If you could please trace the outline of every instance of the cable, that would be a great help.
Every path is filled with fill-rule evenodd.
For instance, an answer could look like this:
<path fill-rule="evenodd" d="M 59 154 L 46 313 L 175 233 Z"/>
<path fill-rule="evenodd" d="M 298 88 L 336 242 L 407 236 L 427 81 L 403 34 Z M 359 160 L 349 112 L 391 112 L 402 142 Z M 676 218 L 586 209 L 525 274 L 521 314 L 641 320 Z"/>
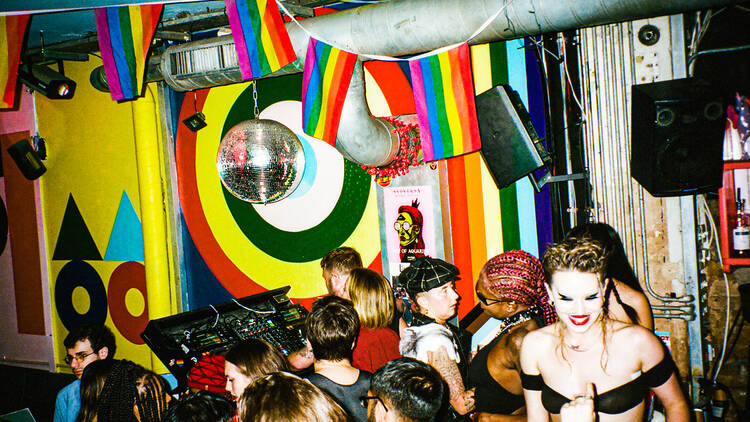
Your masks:
<path fill-rule="evenodd" d="M 716 368 L 711 379 L 712 383 L 715 383 L 716 379 L 721 371 L 725 355 L 729 331 L 730 317 L 730 302 L 731 300 L 727 275 L 722 271 L 723 278 L 725 286 L 726 302 L 726 311 L 724 331 L 724 335 L 722 341 L 722 347 L 720 357 L 715 367 Z M 701 211 L 709 223 L 714 240 L 720 265 L 723 269 L 723 260 L 721 255 L 721 251 L 718 239 L 719 239 L 718 232 L 712 215 L 705 199 L 705 195 L 698 195 L 697 199 L 701 206 Z"/>
<path fill-rule="evenodd" d="M 231 300 L 240 307 L 249 311 L 260 314 L 271 314 L 275 313 L 275 310 L 268 310 L 266 311 L 253 309 L 243 305 L 235 299 Z"/>
<path fill-rule="evenodd" d="M 297 19 L 286 9 L 282 3 L 276 2 L 283 13 L 287 15 L 300 29 L 310 37 L 347 52 L 354 53 L 360 56 L 375 60 L 388 61 L 408 61 L 418 59 L 450 50 L 460 45 L 468 42 L 479 34 L 503 12 L 506 8 L 512 4 L 514 0 L 509 0 L 501 7 L 481 25 L 464 41 L 439 48 L 407 59 L 381 55 L 372 55 L 349 51 L 340 47 L 333 43 L 316 36 L 299 23 Z"/>
<path fill-rule="evenodd" d="M 219 318 L 220 315 L 218 311 L 213 305 L 209 305 L 210 308 L 214 310 L 216 314 L 216 318 L 211 328 L 213 328 L 217 325 Z"/>

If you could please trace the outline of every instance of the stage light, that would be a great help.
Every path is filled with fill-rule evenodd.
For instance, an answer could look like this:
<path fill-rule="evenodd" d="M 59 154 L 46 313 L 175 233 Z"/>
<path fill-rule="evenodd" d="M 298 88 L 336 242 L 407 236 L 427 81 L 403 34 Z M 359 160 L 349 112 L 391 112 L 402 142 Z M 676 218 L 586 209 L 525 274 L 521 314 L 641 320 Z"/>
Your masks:
<path fill-rule="evenodd" d="M 24 65 L 20 66 L 18 76 L 21 81 L 26 85 L 51 99 L 71 99 L 75 93 L 76 83 L 62 74 L 53 70 L 48 67 L 40 65 L 33 64 L 31 65 Z"/>
<path fill-rule="evenodd" d="M 196 132 L 202 129 L 207 126 L 205 115 L 201 112 L 196 112 L 196 113 L 183 120 L 183 122 L 192 132 Z"/>

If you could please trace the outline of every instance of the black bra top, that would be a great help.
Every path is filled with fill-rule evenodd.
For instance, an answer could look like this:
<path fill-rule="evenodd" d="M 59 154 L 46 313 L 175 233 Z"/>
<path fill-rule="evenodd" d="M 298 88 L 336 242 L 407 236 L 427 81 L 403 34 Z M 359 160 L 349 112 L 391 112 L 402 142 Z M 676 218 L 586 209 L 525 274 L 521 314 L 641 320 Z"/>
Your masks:
<path fill-rule="evenodd" d="M 602 393 L 597 394 L 595 401 L 595 411 L 607 414 L 620 414 L 640 404 L 644 399 L 651 388 L 657 387 L 665 383 L 675 371 L 675 366 L 670 356 L 666 356 L 656 365 L 636 378 L 626 383 Z M 521 373 L 522 386 L 525 390 L 542 391 L 542 404 L 550 414 L 559 414 L 562 406 L 572 400 L 560 394 L 545 383 L 541 375 L 529 375 Z"/>

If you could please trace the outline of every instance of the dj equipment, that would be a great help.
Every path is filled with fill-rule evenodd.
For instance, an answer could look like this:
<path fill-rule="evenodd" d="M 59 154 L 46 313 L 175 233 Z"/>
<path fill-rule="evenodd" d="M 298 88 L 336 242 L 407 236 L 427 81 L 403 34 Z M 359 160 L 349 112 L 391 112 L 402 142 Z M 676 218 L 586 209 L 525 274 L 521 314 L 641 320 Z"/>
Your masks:
<path fill-rule="evenodd" d="M 141 336 L 146 343 L 172 374 L 176 377 L 181 386 L 185 384 L 190 369 L 203 356 L 209 353 L 222 353 L 232 345 L 242 340 L 256 338 L 264 340 L 277 347 L 286 355 L 306 347 L 302 329 L 307 311 L 302 306 L 293 304 L 286 295 L 291 288 L 287 286 L 251 296 L 150 321 Z"/>
<path fill-rule="evenodd" d="M 656 197 L 689 195 L 717 191 L 722 183 L 722 152 L 725 123 L 724 107 L 721 96 L 707 82 L 691 78 L 686 78 L 632 86 L 631 119 L 631 176 L 651 194 Z"/>
<path fill-rule="evenodd" d="M 507 85 L 499 85 L 476 96 L 476 106 L 481 140 L 482 144 L 481 153 L 490 172 L 498 188 L 503 188 L 539 169 L 549 165 L 551 159 L 533 126 L 530 116 L 517 92 Z"/>

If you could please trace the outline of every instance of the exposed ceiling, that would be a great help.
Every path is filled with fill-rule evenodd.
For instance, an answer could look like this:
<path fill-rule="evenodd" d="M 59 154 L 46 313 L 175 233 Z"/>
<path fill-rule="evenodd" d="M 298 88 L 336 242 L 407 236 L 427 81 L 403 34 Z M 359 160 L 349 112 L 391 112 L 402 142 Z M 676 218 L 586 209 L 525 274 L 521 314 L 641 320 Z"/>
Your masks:
<path fill-rule="evenodd" d="M 20 2 L 16 0 L 1 0 L 0 5 L 0 13 L 14 13 L 20 10 L 33 11 L 24 55 L 33 62 L 42 61 L 39 54 L 42 43 L 46 47 L 57 51 L 74 52 L 93 52 L 98 50 L 93 9 L 84 7 L 104 6 L 111 4 L 146 2 L 148 0 L 92 0 L 84 1 L 24 0 Z M 165 6 L 160 26 L 156 31 L 183 32 L 193 34 L 203 31 L 220 28 L 228 25 L 223 0 L 188 2 L 177 0 L 164 0 Z M 313 16 L 314 10 L 324 7 L 330 10 L 343 10 L 379 1 L 373 0 L 341 1 L 337 0 L 280 0 L 292 14 L 298 17 Z M 76 7 L 71 10 L 48 11 L 50 9 L 58 9 L 63 7 Z"/>

